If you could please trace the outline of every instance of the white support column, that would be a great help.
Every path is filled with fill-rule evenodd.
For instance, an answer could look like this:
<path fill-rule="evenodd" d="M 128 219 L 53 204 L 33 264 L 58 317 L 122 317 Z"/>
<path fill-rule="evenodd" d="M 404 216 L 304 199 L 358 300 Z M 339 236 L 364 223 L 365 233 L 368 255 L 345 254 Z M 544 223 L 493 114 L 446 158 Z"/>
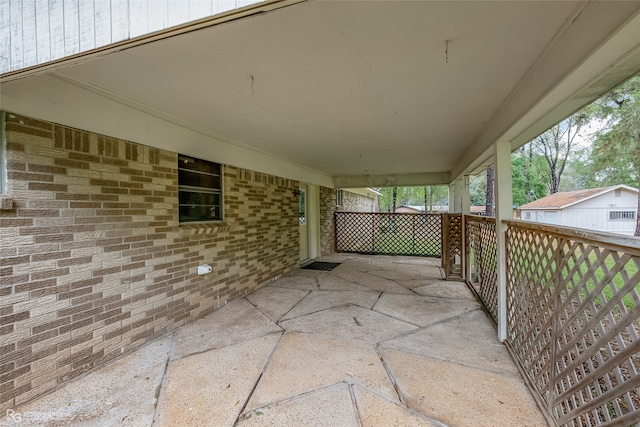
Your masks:
<path fill-rule="evenodd" d="M 462 180 L 462 187 L 461 212 L 465 215 L 470 215 L 470 179 L 469 175 L 463 175 Z"/>
<path fill-rule="evenodd" d="M 320 225 L 320 191 L 318 185 L 309 184 L 307 190 L 307 202 L 308 200 L 307 213 L 308 235 L 309 239 L 308 242 L 309 258 L 314 259 L 320 257 L 321 251 L 320 232 L 321 234 Z"/>
<path fill-rule="evenodd" d="M 462 178 L 457 178 L 453 182 L 449 184 L 449 213 L 461 213 L 462 211 L 463 187 L 462 182 Z"/>
<path fill-rule="evenodd" d="M 512 218 L 512 183 L 511 160 L 511 146 L 509 141 L 499 141 L 494 144 L 495 176 L 495 201 L 497 252 L 497 277 L 498 299 L 498 338 L 502 343 L 507 337 L 506 288 L 507 281 L 506 270 L 506 234 L 507 226 L 501 222 L 503 220 Z"/>
<path fill-rule="evenodd" d="M 455 211 L 455 182 L 453 182 L 449 184 L 448 189 L 448 204 L 449 206 L 448 213 L 454 213 Z"/>
<path fill-rule="evenodd" d="M 463 233 L 461 253 L 461 270 L 463 279 L 470 280 L 470 260 L 467 253 L 466 240 L 466 227 L 464 219 L 464 215 L 470 215 L 470 182 L 469 175 L 463 175 L 461 180 L 462 186 L 461 208 L 461 212 L 463 216 Z"/>

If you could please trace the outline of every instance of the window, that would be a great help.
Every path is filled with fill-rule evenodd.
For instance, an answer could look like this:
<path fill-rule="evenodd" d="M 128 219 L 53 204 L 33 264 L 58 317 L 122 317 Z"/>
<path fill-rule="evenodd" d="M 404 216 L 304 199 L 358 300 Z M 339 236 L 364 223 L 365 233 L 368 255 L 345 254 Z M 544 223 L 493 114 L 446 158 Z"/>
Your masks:
<path fill-rule="evenodd" d="M 342 206 L 343 204 L 343 190 L 336 190 L 336 206 Z"/>
<path fill-rule="evenodd" d="M 525 212 L 524 217 L 524 219 L 529 220 L 531 219 L 531 212 Z"/>
<path fill-rule="evenodd" d="M 183 155 L 178 155 L 179 212 L 179 222 L 216 221 L 222 220 L 222 165 Z"/>
<path fill-rule="evenodd" d="M 609 220 L 635 220 L 635 211 L 610 211 L 609 214 Z"/>

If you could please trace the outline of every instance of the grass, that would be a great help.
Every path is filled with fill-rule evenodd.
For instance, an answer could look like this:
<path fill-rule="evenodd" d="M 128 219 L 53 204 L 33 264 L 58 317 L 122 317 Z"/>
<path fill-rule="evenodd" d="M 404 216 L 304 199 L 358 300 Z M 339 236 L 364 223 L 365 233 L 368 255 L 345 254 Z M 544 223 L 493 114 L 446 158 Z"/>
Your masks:
<path fill-rule="evenodd" d="M 374 239 L 373 251 L 382 254 L 389 254 L 441 257 L 441 247 L 440 236 L 428 239 L 422 238 L 415 238 L 400 233 L 384 232 L 377 232 Z"/>
<path fill-rule="evenodd" d="M 363 236 L 359 246 L 360 250 L 370 253 L 394 255 L 430 256 L 441 257 L 441 243 L 440 236 L 436 236 L 425 238 L 414 237 L 411 230 L 404 230 L 400 227 L 394 230 L 389 227 L 380 227 L 374 236 Z M 580 285 L 582 279 L 586 285 L 586 289 L 580 290 L 580 297 L 583 301 L 589 293 L 593 292 L 604 277 L 606 272 L 615 267 L 616 259 L 613 253 L 604 258 L 602 267 L 596 269 L 594 273 L 595 278 L 584 278 L 590 266 L 598 262 L 598 255 L 592 251 L 588 257 L 588 262 L 582 262 L 578 270 L 574 274 L 573 281 L 567 284 L 569 293 L 573 286 Z M 533 259 L 537 266 L 547 271 L 547 276 L 553 276 L 557 267 L 553 253 L 558 248 L 546 246 L 524 248 L 525 252 L 535 252 Z M 595 304 L 604 305 L 614 297 L 614 288 L 620 290 L 625 284 L 625 277 L 619 272 L 612 278 L 611 283 L 604 287 L 601 294 L 594 296 Z M 495 251 L 495 242 L 483 241 L 482 261 L 485 268 L 495 268 L 496 261 L 493 255 Z M 628 260 L 623 268 L 630 280 L 639 271 L 633 260 Z M 633 297 L 633 290 L 622 297 L 622 302 L 627 309 L 635 308 L 637 297 Z M 581 254 L 576 252 L 567 262 L 563 272 L 567 276 L 569 269 L 575 269 L 574 264 Z M 640 283 L 636 283 L 634 291 L 640 295 Z M 471 253 L 472 263 L 476 254 Z M 533 241 L 531 245 L 537 245 Z"/>
<path fill-rule="evenodd" d="M 593 292 L 596 287 L 596 283 L 600 283 L 605 276 L 605 270 L 609 271 L 615 267 L 616 261 L 610 254 L 604 258 L 604 268 L 600 267 L 596 269 L 594 273 L 595 279 L 591 278 L 587 280 L 586 285 L 590 292 Z M 626 282 L 622 273 L 626 271 L 626 276 L 631 280 L 638 271 L 636 264 L 631 259 L 625 263 L 621 270 L 612 278 L 612 284 L 618 290 L 622 288 Z M 579 283 L 580 277 L 585 275 L 589 269 L 589 264 L 594 265 L 597 261 L 597 255 L 591 252 L 588 257 L 589 263 L 583 262 L 580 266 L 581 273 L 574 273 L 574 282 Z M 595 300 L 597 304 L 604 305 L 613 298 L 613 290 L 610 283 L 603 288 L 602 293 L 604 297 L 604 301 L 600 301 L 600 296 L 596 296 Z M 621 299 L 627 309 L 632 309 L 636 305 L 630 291 Z M 635 292 L 640 295 L 640 283 L 635 284 Z M 574 262 L 570 259 L 567 266 L 569 268 L 575 268 Z M 581 290 L 581 298 L 586 297 L 586 293 Z"/>
<path fill-rule="evenodd" d="M 605 276 L 605 271 L 609 271 L 615 267 L 616 260 L 610 253 L 603 261 L 604 265 L 596 269 L 594 273 L 595 278 L 590 278 L 586 280 L 586 286 L 589 293 L 593 292 Z M 625 285 L 626 281 L 622 273 L 624 271 L 629 280 L 633 279 L 634 275 L 638 272 L 638 268 L 632 258 L 626 262 L 621 271 L 614 275 L 611 281 L 615 289 L 619 290 Z M 598 255 L 592 252 L 588 256 L 588 262 L 583 261 L 579 267 L 580 272 L 575 272 L 573 276 L 573 283 L 579 284 L 582 278 L 587 274 L 590 265 L 595 265 L 598 261 Z M 595 296 L 595 302 L 599 305 L 604 305 L 614 297 L 614 291 L 612 287 L 609 283 L 602 289 L 602 296 Z M 551 263 L 550 271 L 554 272 L 556 268 L 552 249 L 548 249 L 548 256 L 540 256 L 534 257 L 542 268 L 546 267 Z M 490 257 L 491 250 L 496 248 L 489 243 L 483 242 L 483 259 L 485 267 L 495 267 L 495 259 Z M 632 309 L 636 304 L 630 291 L 622 297 L 622 302 L 627 309 Z M 569 259 L 564 271 L 565 275 L 568 274 L 568 271 L 575 268 L 575 261 L 580 257 L 580 253 L 576 252 L 574 256 Z M 580 290 L 580 296 L 583 300 L 586 298 L 587 290 Z M 635 285 L 635 291 L 640 296 L 640 282 Z M 567 287 L 570 292 L 572 288 L 571 283 L 567 283 Z M 471 263 L 474 263 L 474 253 L 471 253 Z M 600 300 L 604 297 L 604 301 Z"/>

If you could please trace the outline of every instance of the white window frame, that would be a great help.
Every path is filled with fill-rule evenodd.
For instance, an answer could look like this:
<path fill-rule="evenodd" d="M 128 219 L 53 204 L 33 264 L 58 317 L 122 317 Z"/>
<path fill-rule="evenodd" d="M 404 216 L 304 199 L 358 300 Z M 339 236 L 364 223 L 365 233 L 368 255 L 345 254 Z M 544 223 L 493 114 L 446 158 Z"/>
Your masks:
<path fill-rule="evenodd" d="M 336 206 L 339 207 L 343 206 L 343 202 L 344 198 L 343 191 L 342 189 L 336 189 Z"/>
<path fill-rule="evenodd" d="M 609 221 L 632 221 L 636 220 L 636 212 L 632 210 L 627 210 L 625 211 L 609 211 L 609 213 L 608 217 Z"/>

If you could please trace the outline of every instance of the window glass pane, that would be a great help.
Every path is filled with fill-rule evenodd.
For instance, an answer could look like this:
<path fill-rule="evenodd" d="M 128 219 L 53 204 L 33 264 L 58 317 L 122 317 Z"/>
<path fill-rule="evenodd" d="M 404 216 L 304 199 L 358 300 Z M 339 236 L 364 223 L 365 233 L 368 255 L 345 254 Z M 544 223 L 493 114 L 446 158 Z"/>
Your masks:
<path fill-rule="evenodd" d="M 178 164 L 179 204 L 179 222 L 205 221 L 217 221 L 222 220 L 222 190 L 221 165 L 182 155 L 178 155 Z"/>
<path fill-rule="evenodd" d="M 633 211 L 613 211 L 609 212 L 609 219 L 612 220 L 634 220 L 635 218 L 635 212 Z"/>
<path fill-rule="evenodd" d="M 180 191 L 179 196 L 179 205 L 220 205 L 220 194 L 201 193 L 189 191 Z"/>
<path fill-rule="evenodd" d="M 300 189 L 299 198 L 299 218 L 300 224 L 305 224 L 306 220 L 306 196 L 305 191 L 304 189 Z"/>
<path fill-rule="evenodd" d="M 179 182 L 180 186 L 190 186 L 208 188 L 220 188 L 220 176 L 217 176 L 182 170 L 179 170 Z"/>
<path fill-rule="evenodd" d="M 220 210 L 219 206 L 205 205 L 180 205 L 179 210 L 179 222 L 221 220 Z"/>

